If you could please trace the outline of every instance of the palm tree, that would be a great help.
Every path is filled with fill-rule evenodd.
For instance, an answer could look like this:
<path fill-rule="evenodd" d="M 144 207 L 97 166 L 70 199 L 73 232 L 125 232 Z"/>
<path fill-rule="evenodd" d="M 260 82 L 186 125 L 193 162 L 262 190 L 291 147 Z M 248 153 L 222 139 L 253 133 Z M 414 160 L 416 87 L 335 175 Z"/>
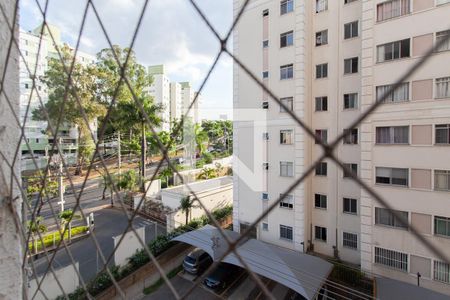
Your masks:
<path fill-rule="evenodd" d="M 208 168 L 206 167 L 202 169 L 201 172 L 198 177 L 200 179 L 211 179 L 217 177 L 217 171 L 215 169 L 211 168 Z"/>
<path fill-rule="evenodd" d="M 172 169 L 168 168 L 166 168 L 160 171 L 160 177 L 164 178 L 166 183 L 166 187 L 168 187 L 169 183 L 169 177 L 172 177 L 173 176 L 173 172 Z"/>
<path fill-rule="evenodd" d="M 207 132 L 203 130 L 203 129 L 199 124 L 195 124 L 194 129 L 195 142 L 196 144 L 198 154 L 201 156 L 205 153 L 207 145 L 209 140 Z"/>
<path fill-rule="evenodd" d="M 196 201 L 195 199 L 191 199 L 191 196 L 189 195 L 185 197 L 183 197 L 180 201 L 180 208 L 182 212 L 183 213 L 184 213 L 186 218 L 185 221 L 185 225 L 187 225 L 189 221 L 189 216 L 192 208 L 195 208 L 199 206 L 197 205 L 192 204 Z"/>

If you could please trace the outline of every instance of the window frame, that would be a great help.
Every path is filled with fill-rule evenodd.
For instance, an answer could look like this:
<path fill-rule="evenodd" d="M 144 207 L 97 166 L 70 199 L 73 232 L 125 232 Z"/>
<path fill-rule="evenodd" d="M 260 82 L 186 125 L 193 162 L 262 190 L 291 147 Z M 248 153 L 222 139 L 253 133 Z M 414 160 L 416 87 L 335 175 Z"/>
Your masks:
<path fill-rule="evenodd" d="M 409 102 L 410 100 L 411 93 L 410 92 L 410 83 L 408 82 L 403 82 L 402 84 L 397 87 L 397 89 L 396 89 L 387 96 L 382 103 L 386 104 L 399 103 Z M 389 84 L 385 85 L 380 85 L 375 87 L 376 102 L 377 101 L 382 98 L 381 95 L 385 96 L 384 95 L 384 94 L 387 90 L 390 90 L 393 85 L 394 84 Z M 399 95 L 399 91 L 402 89 L 405 89 L 406 86 L 407 97 L 405 98 L 400 98 L 396 99 L 395 97 Z M 386 91 L 382 91 L 382 89 L 386 90 Z"/>
<path fill-rule="evenodd" d="M 344 197 L 343 198 L 343 213 L 346 214 L 354 215 L 358 215 L 358 201 L 356 198 Z M 346 210 L 346 202 L 348 202 L 348 210 Z M 353 213 L 353 209 L 354 207 L 354 211 Z"/>
<path fill-rule="evenodd" d="M 409 255 L 406 253 L 388 249 L 374 246 L 374 263 L 380 265 L 390 268 L 405 272 L 408 272 L 409 262 Z M 400 257 L 400 259 L 397 258 Z"/>
<path fill-rule="evenodd" d="M 355 93 L 347 93 L 343 94 L 343 110 L 354 110 L 359 108 L 358 101 L 359 95 L 356 91 Z M 354 105 L 355 103 L 354 107 L 349 107 L 351 106 L 346 107 L 346 102 L 350 103 L 349 104 L 353 101 L 350 100 L 353 100 Z M 351 98 L 351 96 L 354 96 L 354 99 Z M 346 98 L 347 96 L 347 100 Z"/>
<path fill-rule="evenodd" d="M 355 74 L 359 73 L 359 57 L 357 56 L 355 57 L 353 57 L 344 59 L 344 75 L 348 75 Z M 349 70 L 347 72 L 347 65 L 349 66 Z M 356 64 L 355 62 L 356 60 Z M 356 71 L 355 69 L 356 67 Z"/>
<path fill-rule="evenodd" d="M 293 130 L 291 129 L 281 129 L 280 132 L 280 145 L 292 145 L 293 143 L 293 139 L 294 135 L 293 134 Z M 287 135 L 288 137 L 285 141 L 283 138 L 283 135 Z M 286 141 L 289 140 L 289 142 Z"/>
<path fill-rule="evenodd" d="M 279 174 L 280 177 L 294 177 L 294 166 L 293 162 L 285 161 L 280 161 L 279 165 L 280 169 Z M 286 170 L 286 175 L 283 175 L 283 171 L 284 167 Z M 291 170 L 291 172 L 288 171 Z"/>
<path fill-rule="evenodd" d="M 326 177 L 327 175 L 328 168 L 327 167 L 327 162 L 320 162 L 316 165 L 315 170 L 315 176 L 322 176 Z"/>
<path fill-rule="evenodd" d="M 280 16 L 285 15 L 294 11 L 294 1 L 292 0 L 281 0 L 280 3 Z M 286 9 L 284 10 L 287 10 L 283 12 L 283 5 L 285 5 Z M 290 6 L 290 11 L 289 9 Z"/>
<path fill-rule="evenodd" d="M 315 12 L 318 13 L 323 12 L 328 10 L 328 0 L 320 0 L 316 0 L 315 7 Z M 322 6 L 320 10 L 319 9 L 319 3 L 322 1 L 324 2 L 322 3 L 325 3 L 322 9 Z"/>
<path fill-rule="evenodd" d="M 342 238 L 342 245 L 345 249 L 346 248 L 354 250 L 358 250 L 358 234 L 350 232 L 343 231 Z M 346 236 L 347 234 L 347 238 Z"/>
<path fill-rule="evenodd" d="M 343 171 L 343 178 L 350 178 L 352 177 L 348 174 L 353 173 L 357 178 L 358 174 L 358 164 L 356 163 L 343 163 L 344 168 Z"/>
<path fill-rule="evenodd" d="M 444 77 L 436 78 L 434 81 L 434 90 L 435 88 L 434 95 L 434 99 L 449 99 L 450 97 L 450 76 L 446 76 Z M 438 95 L 438 91 L 443 88 L 438 88 L 438 84 L 445 84 L 448 86 L 447 93 L 448 94 L 442 95 Z M 439 81 L 441 82 L 438 82 Z"/>
<path fill-rule="evenodd" d="M 321 141 L 323 142 L 321 143 L 327 144 L 328 138 L 328 130 L 326 129 L 315 129 L 315 134 L 317 139 L 315 139 L 315 144 L 319 144 L 320 143 L 316 140 L 319 139 Z"/>
<path fill-rule="evenodd" d="M 377 45 L 376 50 L 377 63 L 382 63 L 387 62 L 394 61 L 411 57 L 411 38 L 407 38 L 405 39 L 399 40 L 382 44 L 381 45 Z M 383 46 L 384 47 L 383 54 L 383 58 L 380 57 L 380 50 Z M 395 57 L 396 51 L 396 47 L 398 47 L 398 57 Z M 391 58 L 386 58 L 387 53 L 391 53 Z M 403 45 L 408 45 L 407 51 L 401 47 L 405 46 Z M 408 54 L 404 56 L 403 57 L 403 52 L 407 52 Z M 389 52 L 385 51 L 387 50 L 391 51 Z M 391 49 L 386 49 L 389 48 Z"/>
<path fill-rule="evenodd" d="M 434 144 L 437 145 L 450 145 L 450 124 L 435 124 L 434 127 Z M 444 135 L 442 137 L 446 136 L 446 141 L 442 142 L 438 142 L 438 130 L 442 130 L 444 131 Z"/>
<path fill-rule="evenodd" d="M 327 240 L 327 228 L 325 227 L 315 225 L 314 230 L 314 239 L 318 241 L 325 242 L 326 244 Z"/>
<path fill-rule="evenodd" d="M 433 267 L 433 280 L 440 282 L 446 283 L 450 283 L 450 264 L 442 261 L 434 260 Z M 444 267 L 444 270 L 439 270 Z"/>
<path fill-rule="evenodd" d="M 450 218 L 441 216 L 434 216 L 433 221 L 434 228 L 433 233 L 436 236 L 438 236 L 446 238 L 450 238 Z M 438 225 L 437 224 L 438 221 L 445 222 L 445 233 L 438 233 L 437 230 Z"/>
<path fill-rule="evenodd" d="M 410 145 L 410 141 L 411 139 L 410 137 L 411 133 L 410 126 L 408 125 L 400 125 L 396 126 L 377 126 L 375 129 L 375 144 L 378 145 Z M 396 130 L 400 129 L 403 128 L 407 128 L 407 140 L 406 142 L 400 141 L 402 142 L 398 142 L 399 138 L 398 133 L 398 131 L 396 136 Z M 381 130 L 383 129 L 388 129 L 388 136 L 389 140 L 388 142 L 384 142 L 382 141 Z"/>
<path fill-rule="evenodd" d="M 284 196 L 284 197 L 279 203 L 279 207 L 281 208 L 288 209 L 292 210 L 294 205 L 294 195 L 290 194 L 285 195 L 286 194 L 280 194 L 280 199 Z"/>
<path fill-rule="evenodd" d="M 314 196 L 314 206 L 316 209 L 320 209 L 327 210 L 327 195 L 318 193 L 315 193 Z"/>
<path fill-rule="evenodd" d="M 345 145 L 358 145 L 359 143 L 359 129 L 357 128 L 353 128 L 349 129 L 344 129 L 343 134 L 344 134 L 343 143 Z M 350 132 L 347 136 L 347 131 L 348 133 L 350 130 Z"/>
<path fill-rule="evenodd" d="M 280 224 L 279 227 L 279 233 L 280 239 L 293 242 L 293 227 L 285 225 Z M 286 236 L 283 236 L 283 230 Z M 290 234 L 289 233 L 290 231 Z M 290 239 L 289 237 L 290 236 Z"/>
<path fill-rule="evenodd" d="M 318 96 L 320 97 L 315 97 L 315 111 L 318 112 L 328 111 L 328 97 L 326 96 Z M 319 104 L 321 105 L 318 105 Z"/>
<path fill-rule="evenodd" d="M 262 231 L 269 231 L 268 224 L 267 222 L 262 222 Z"/>
<path fill-rule="evenodd" d="M 291 30 L 280 34 L 280 48 L 284 48 L 288 47 L 293 46 L 294 42 L 294 34 L 293 30 Z M 289 42 L 290 40 L 290 44 Z"/>
<path fill-rule="evenodd" d="M 269 77 L 269 71 L 263 71 L 262 74 L 262 78 L 264 79 L 268 79 Z"/>
<path fill-rule="evenodd" d="M 320 64 L 317 64 L 316 66 L 316 70 L 315 79 L 323 79 L 328 78 L 328 63 L 324 63 Z M 319 75 L 320 73 L 320 77 Z"/>
<path fill-rule="evenodd" d="M 328 29 L 324 29 L 326 30 L 322 30 L 315 33 L 315 46 L 318 47 L 323 46 L 328 44 Z M 320 39 L 320 43 L 319 41 Z"/>
<path fill-rule="evenodd" d="M 433 173 L 434 177 L 434 190 L 437 191 L 450 192 L 450 170 L 447 170 L 435 169 Z M 446 176 L 446 187 L 437 187 L 438 185 L 438 176 Z M 439 172 L 442 174 L 437 174 Z"/>
<path fill-rule="evenodd" d="M 347 40 L 359 37 L 359 20 L 357 20 L 355 21 L 349 22 L 344 24 L 344 40 Z M 349 34 L 347 37 L 347 28 L 349 28 Z M 356 27 L 356 32 L 355 31 L 354 27 L 355 29 Z M 356 26 L 355 24 L 356 22 Z M 356 33 L 356 35 L 354 34 Z"/>
<path fill-rule="evenodd" d="M 375 207 L 375 225 L 379 226 L 383 226 L 391 228 L 406 230 L 408 230 L 410 225 L 409 218 L 410 213 L 407 211 L 396 210 L 392 210 L 385 208 L 379 207 Z M 408 224 L 406 227 L 402 224 L 400 220 L 391 212 L 394 211 L 400 214 L 404 215 L 406 223 Z"/>
<path fill-rule="evenodd" d="M 280 80 L 286 80 L 293 79 L 294 77 L 294 71 L 293 64 L 286 64 L 288 65 L 284 65 L 280 66 Z"/>
<path fill-rule="evenodd" d="M 288 101 L 288 105 L 284 105 L 288 107 L 290 106 L 290 111 L 293 111 L 293 97 L 282 97 L 284 98 L 280 98 L 280 102 L 284 104 L 284 101 Z M 285 113 L 288 111 L 284 109 L 283 106 L 280 105 L 280 113 Z"/>
<path fill-rule="evenodd" d="M 450 30 L 444 30 L 435 33 L 435 44 L 437 44 L 439 43 L 438 39 L 442 38 L 446 39 L 448 34 L 449 36 L 450 34 Z M 438 48 L 437 47 L 436 52 L 440 52 L 449 51 L 450 49 L 450 43 L 448 39 L 447 41 Z M 449 4 L 450 2 L 450 0 L 449 0 Z"/>
<path fill-rule="evenodd" d="M 389 20 L 403 16 L 411 13 L 411 5 L 410 0 L 389 0 L 377 4 L 376 9 L 376 15 L 377 13 L 376 21 L 377 23 Z M 388 15 L 384 16 L 384 12 L 380 18 L 380 14 L 379 16 L 380 7 L 384 5 L 388 5 L 390 3 L 392 8 L 392 3 L 397 1 L 400 2 L 400 7 L 402 7 L 402 1 L 406 1 L 404 2 L 407 3 L 407 10 L 406 12 L 401 9 L 400 8 L 400 12 L 397 16 L 392 13 L 395 10 L 391 9 L 390 11 L 390 15 Z"/>
<path fill-rule="evenodd" d="M 409 180 L 410 182 L 410 176 L 409 172 L 410 172 L 409 168 L 404 168 L 384 167 L 375 167 L 375 183 L 378 185 L 392 186 L 399 187 L 407 187 L 407 189 L 410 185 Z M 397 178 L 393 177 L 394 175 L 393 176 L 394 171 L 403 171 L 404 173 L 405 169 L 407 175 L 406 180 L 406 184 L 404 186 L 403 184 L 393 183 L 393 179 L 400 179 L 405 180 L 404 178 Z M 382 169 L 387 170 L 391 173 L 389 179 L 389 183 L 383 182 L 378 181 L 378 178 L 387 178 L 389 177 L 381 176 L 377 176 L 377 171 L 381 170 Z"/>

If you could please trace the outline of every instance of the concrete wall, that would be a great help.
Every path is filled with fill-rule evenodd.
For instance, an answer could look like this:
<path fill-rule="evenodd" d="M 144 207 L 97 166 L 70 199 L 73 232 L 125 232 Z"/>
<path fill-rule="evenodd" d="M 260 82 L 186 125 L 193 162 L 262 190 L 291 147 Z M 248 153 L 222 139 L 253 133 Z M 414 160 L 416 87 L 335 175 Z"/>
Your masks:
<path fill-rule="evenodd" d="M 216 164 L 219 163 L 223 167 L 230 167 L 232 164 L 233 157 L 229 156 L 221 159 L 215 160 L 214 159 L 213 163 L 204 165 L 203 168 L 181 171 L 179 172 L 182 178 L 184 183 L 189 183 L 194 182 L 196 181 L 196 177 L 201 171 L 204 168 L 216 168 Z M 175 186 L 183 184 L 181 180 L 178 176 L 174 176 L 174 184 Z"/>
<path fill-rule="evenodd" d="M 44 291 L 45 296 L 39 291 L 33 299 L 39 300 L 48 299 L 53 299 L 63 294 L 63 293 L 55 278 L 56 276 L 63 289 L 66 294 L 73 292 L 79 285 L 79 278 L 75 269 L 73 265 L 69 265 L 63 268 L 55 270 L 55 277 L 53 273 L 49 272 L 44 279 L 41 285 L 40 290 Z M 38 284 L 42 279 L 42 276 L 38 276 L 38 281 L 35 279 L 29 281 L 28 296 L 30 300 L 36 291 Z M 79 271 L 79 262 L 75 263 L 75 268 Z"/>
<path fill-rule="evenodd" d="M 201 202 L 209 212 L 219 208 L 233 204 L 233 186 L 230 182 L 230 184 L 201 192 L 195 192 Z M 176 209 L 171 213 L 167 214 L 167 232 L 171 231 L 175 228 L 185 224 L 186 218 L 185 213 L 178 209 Z M 170 193 L 172 194 L 163 195 L 163 203 L 169 203 L 179 208 L 181 199 L 186 195 L 180 194 Z M 196 202 L 194 203 L 197 207 L 192 208 L 189 215 L 189 219 L 198 218 L 206 214 L 203 208 Z"/>
<path fill-rule="evenodd" d="M 136 235 L 133 231 L 128 231 L 125 235 L 118 248 L 117 245 L 119 242 L 122 235 L 120 235 L 113 237 L 114 243 L 114 248 L 117 247 L 115 252 L 114 255 L 114 260 L 115 264 L 123 266 L 127 263 L 127 259 L 131 256 L 138 250 L 143 248 Z M 141 239 L 145 244 L 145 227 L 141 227 L 136 229 L 135 230 Z"/>
<path fill-rule="evenodd" d="M 0 148 L 0 243 L 0 299 L 23 299 L 22 259 L 23 253 L 18 226 L 21 221 L 21 197 L 17 182 L 11 179 L 13 174 L 20 180 L 20 152 L 14 163 L 15 150 L 19 145 L 20 129 L 14 117 L 19 118 L 20 112 L 19 79 L 19 57 L 17 49 L 13 44 L 8 60 L 6 61 L 11 36 L 8 24 L 15 28 L 14 33 L 18 41 L 18 17 L 13 24 L 16 1 L 4 0 L 1 5 L 8 17 L 7 21 L 1 15 L 0 20 L 0 62 L 0 73 L 2 77 L 6 69 L 5 82 L 1 83 L 2 94 L 0 94 L 0 141 L 2 141 Z M 12 110 L 7 105 L 6 94 L 12 106 Z M 14 165 L 13 170 L 8 166 Z"/>

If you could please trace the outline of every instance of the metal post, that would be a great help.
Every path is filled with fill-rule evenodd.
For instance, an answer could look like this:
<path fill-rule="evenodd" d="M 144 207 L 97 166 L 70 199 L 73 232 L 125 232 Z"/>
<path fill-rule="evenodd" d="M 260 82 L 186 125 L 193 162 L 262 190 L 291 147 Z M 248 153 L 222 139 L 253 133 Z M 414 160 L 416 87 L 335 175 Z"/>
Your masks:
<path fill-rule="evenodd" d="M 420 281 L 421 275 L 418 271 L 417 273 L 417 286 L 420 286 Z"/>
<path fill-rule="evenodd" d="M 121 174 L 121 135 L 119 131 L 118 134 L 118 140 L 117 138 L 118 146 L 118 173 L 120 177 Z"/>
<path fill-rule="evenodd" d="M 72 227 L 71 222 L 69 222 L 68 227 L 68 239 L 70 244 L 72 236 L 71 234 L 71 231 Z"/>
<path fill-rule="evenodd" d="M 142 124 L 142 128 L 141 147 L 141 191 L 144 192 L 145 192 L 145 186 L 144 182 L 145 178 L 145 168 L 146 148 L 146 144 L 145 127 L 145 123 L 143 119 L 141 126 Z"/>
<path fill-rule="evenodd" d="M 63 167 L 62 162 L 61 160 L 59 164 L 58 181 L 58 188 L 59 200 L 58 204 L 60 204 L 61 208 L 61 212 L 65 211 L 64 210 L 64 203 L 65 203 L 64 199 L 64 195 L 63 176 Z"/>

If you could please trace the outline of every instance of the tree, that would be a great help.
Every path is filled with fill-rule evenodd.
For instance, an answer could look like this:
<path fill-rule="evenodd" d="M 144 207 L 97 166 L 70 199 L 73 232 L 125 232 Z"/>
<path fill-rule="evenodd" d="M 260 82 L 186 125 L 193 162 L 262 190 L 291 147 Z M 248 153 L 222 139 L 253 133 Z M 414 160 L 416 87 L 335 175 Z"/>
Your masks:
<path fill-rule="evenodd" d="M 167 167 L 167 168 L 161 170 L 159 174 L 159 177 L 164 179 L 167 187 L 169 186 L 169 177 L 171 177 L 173 176 L 173 172 L 171 168 Z"/>
<path fill-rule="evenodd" d="M 73 59 L 72 50 L 65 44 L 60 50 L 62 58 L 50 58 L 48 62 L 48 68 L 43 77 L 40 78 L 49 91 L 47 103 L 33 111 L 33 120 L 47 120 L 44 112 L 47 111 L 50 125 L 54 128 L 61 116 L 62 126 L 71 126 L 76 125 L 78 130 L 78 143 L 90 144 L 89 140 L 93 141 L 90 132 L 90 125 L 98 118 L 104 116 L 106 111 L 104 106 L 99 103 L 97 72 L 96 66 L 84 66 L 75 61 L 71 75 L 71 82 L 69 85 L 69 77 L 66 71 L 70 71 Z M 77 174 L 81 174 L 81 167 L 84 161 L 89 158 L 93 151 L 85 151 L 82 148 L 78 153 Z M 85 121 L 82 112 L 82 108 L 86 116 L 87 122 Z"/>
<path fill-rule="evenodd" d="M 38 232 L 43 233 L 44 233 L 47 231 L 47 227 L 43 224 L 40 223 L 43 221 L 43 217 L 41 216 L 37 216 L 34 221 L 27 221 L 27 227 L 28 231 L 34 234 Z"/>
<path fill-rule="evenodd" d="M 31 204 L 31 199 L 36 193 L 40 193 L 42 188 L 42 193 L 39 198 L 41 200 L 47 198 L 52 198 L 58 195 L 58 184 L 54 177 L 47 176 L 46 180 L 44 185 L 43 175 L 42 172 L 38 172 L 32 177 L 26 177 L 27 184 L 27 188 L 26 190 L 28 203 Z"/>
<path fill-rule="evenodd" d="M 183 197 L 180 201 L 180 208 L 182 212 L 183 213 L 184 213 L 186 218 L 185 221 L 185 225 L 187 225 L 189 221 L 189 216 L 191 212 L 191 209 L 199 207 L 198 205 L 194 205 L 195 199 L 191 199 L 191 196 L 189 195 L 185 197 Z"/>
<path fill-rule="evenodd" d="M 102 183 L 103 187 L 102 196 L 102 200 L 106 200 L 106 190 L 109 189 L 110 191 L 110 196 L 111 206 L 115 205 L 114 204 L 113 192 L 114 186 L 115 185 L 117 185 L 118 177 L 114 174 L 110 174 L 110 176 L 109 176 L 105 173 L 103 173 L 102 176 L 103 181 Z"/>
<path fill-rule="evenodd" d="M 203 153 L 205 153 L 209 139 L 207 134 L 199 124 L 195 124 L 194 127 L 194 131 L 195 141 L 197 149 L 197 154 L 198 152 L 199 156 L 203 155 Z"/>
<path fill-rule="evenodd" d="M 161 131 L 157 133 L 157 135 L 159 139 L 164 146 L 164 147 L 168 148 L 168 152 L 171 151 L 175 150 L 175 145 L 173 140 L 169 132 L 165 131 Z M 152 154 L 156 154 L 161 153 L 161 150 L 157 141 L 157 140 L 152 133 L 147 135 L 147 138 L 149 146 L 149 152 Z"/>
<path fill-rule="evenodd" d="M 126 190 L 134 192 L 138 189 L 138 186 L 140 179 L 139 175 L 137 174 L 135 170 L 128 170 L 128 171 L 122 174 L 119 178 L 117 184 L 118 189 L 121 190 Z"/>

